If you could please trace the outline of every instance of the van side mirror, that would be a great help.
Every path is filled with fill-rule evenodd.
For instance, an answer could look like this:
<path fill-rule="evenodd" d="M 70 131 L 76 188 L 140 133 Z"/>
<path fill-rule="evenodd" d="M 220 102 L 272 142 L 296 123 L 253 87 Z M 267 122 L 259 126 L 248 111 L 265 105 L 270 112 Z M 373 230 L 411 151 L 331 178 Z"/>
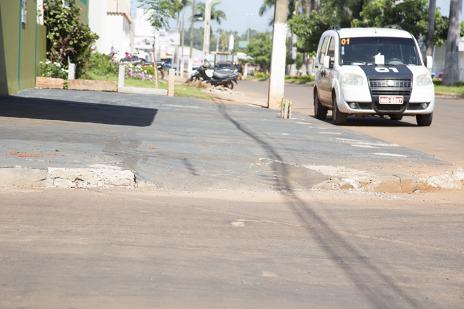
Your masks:
<path fill-rule="evenodd" d="M 330 56 L 326 56 L 328 55 L 324 56 L 323 63 L 324 68 L 326 69 L 330 69 Z"/>
<path fill-rule="evenodd" d="M 433 60 L 432 56 L 427 56 L 426 59 L 426 65 L 427 69 L 432 70 L 433 64 Z"/>

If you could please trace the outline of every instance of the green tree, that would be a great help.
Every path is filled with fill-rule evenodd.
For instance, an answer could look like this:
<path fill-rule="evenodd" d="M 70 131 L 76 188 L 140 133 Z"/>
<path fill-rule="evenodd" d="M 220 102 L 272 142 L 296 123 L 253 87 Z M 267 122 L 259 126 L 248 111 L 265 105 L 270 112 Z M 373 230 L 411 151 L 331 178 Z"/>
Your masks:
<path fill-rule="evenodd" d="M 92 33 L 89 26 L 80 21 L 80 9 L 75 0 L 68 0 L 66 7 L 62 0 L 44 0 L 44 22 L 47 31 L 46 42 L 47 58 L 53 62 L 59 63 L 65 67 L 68 67 L 68 60 L 76 64 L 76 76 L 80 77 L 83 73 L 86 64 L 90 56 L 90 48 L 98 38 L 97 34 Z"/>
<path fill-rule="evenodd" d="M 291 30 L 298 38 L 297 43 L 297 47 L 300 52 L 307 53 L 311 53 L 316 51 L 320 38 L 323 32 L 329 29 L 335 19 L 334 15 L 327 15 L 321 14 L 314 10 L 310 16 L 302 15 L 298 15 L 293 17 L 289 22 L 289 26 Z"/>
<path fill-rule="evenodd" d="M 260 33 L 251 39 L 246 51 L 249 56 L 253 58 L 254 63 L 258 65 L 264 71 L 268 71 L 270 67 L 270 61 L 272 50 L 272 44 L 271 37 L 269 33 Z"/>
<path fill-rule="evenodd" d="M 367 27 L 383 27 L 391 25 L 396 25 L 412 34 L 417 38 L 427 36 L 428 28 L 428 0 L 405 0 L 398 4 L 393 0 L 372 0 L 364 5 L 362 12 L 360 14 L 360 18 L 353 20 L 352 25 L 356 27 L 360 26 Z M 446 19 L 442 17 L 438 8 L 435 13 L 435 28 L 433 38 L 434 45 L 443 45 L 446 36 L 448 26 Z"/>
<path fill-rule="evenodd" d="M 221 3 L 221 1 L 217 0 L 216 0 L 212 2 L 211 9 L 211 19 L 220 25 L 223 21 L 227 19 L 224 11 L 220 10 L 217 9 L 217 5 Z M 205 12 L 205 3 L 198 3 L 196 7 L 196 13 L 204 16 Z"/>
<path fill-rule="evenodd" d="M 178 11 L 181 9 L 182 3 L 181 1 L 173 0 L 138 0 L 141 8 L 143 8 L 148 16 L 148 20 L 153 27 L 157 30 L 168 26 L 169 21 L 174 18 Z"/>

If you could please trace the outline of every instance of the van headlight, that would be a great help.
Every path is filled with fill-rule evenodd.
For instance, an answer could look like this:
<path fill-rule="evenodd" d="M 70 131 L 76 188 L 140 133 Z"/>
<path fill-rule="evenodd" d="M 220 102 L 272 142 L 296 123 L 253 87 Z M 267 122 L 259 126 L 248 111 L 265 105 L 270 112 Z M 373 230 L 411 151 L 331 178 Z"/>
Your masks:
<path fill-rule="evenodd" d="M 429 74 L 421 74 L 423 75 L 419 75 L 416 79 L 416 85 L 419 86 L 429 86 L 433 84 L 432 80 Z"/>
<path fill-rule="evenodd" d="M 343 85 L 350 86 L 363 86 L 364 82 L 364 81 L 363 77 L 357 74 L 350 73 L 346 73 L 342 75 L 342 81 L 341 79 L 342 85 L 343 87 Z"/>

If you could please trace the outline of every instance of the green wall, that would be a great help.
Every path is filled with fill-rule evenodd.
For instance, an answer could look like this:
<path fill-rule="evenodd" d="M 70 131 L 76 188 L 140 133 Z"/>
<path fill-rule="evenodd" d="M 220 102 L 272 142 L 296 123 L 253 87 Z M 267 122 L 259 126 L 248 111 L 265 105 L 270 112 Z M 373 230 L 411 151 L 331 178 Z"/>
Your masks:
<path fill-rule="evenodd" d="M 21 13 L 20 0 L 0 0 L 0 94 L 13 94 L 22 89 L 35 87 L 35 80 L 38 69 L 39 62 L 45 59 L 45 28 L 37 23 L 37 5 L 36 0 L 27 0 L 27 20 L 26 24 L 21 23 Z"/>

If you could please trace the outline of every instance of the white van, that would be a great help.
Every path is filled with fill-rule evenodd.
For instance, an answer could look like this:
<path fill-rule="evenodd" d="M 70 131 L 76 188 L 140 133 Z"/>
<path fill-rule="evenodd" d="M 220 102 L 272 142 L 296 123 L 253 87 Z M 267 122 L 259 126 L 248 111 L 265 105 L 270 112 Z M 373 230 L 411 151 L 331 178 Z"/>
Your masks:
<path fill-rule="evenodd" d="M 435 99 L 434 87 L 430 71 L 432 63 L 431 57 L 427 57 L 427 67 L 425 66 L 416 40 L 410 33 L 402 30 L 386 28 L 348 28 L 336 30 L 330 30 L 323 33 L 319 43 L 316 60 L 316 70 L 314 92 L 314 103 L 315 117 L 319 119 L 326 119 L 328 109 L 332 110 L 334 124 L 344 124 L 348 115 L 387 115 L 394 120 L 401 120 L 403 116 L 415 116 L 418 126 L 430 126 L 432 122 Z"/>

